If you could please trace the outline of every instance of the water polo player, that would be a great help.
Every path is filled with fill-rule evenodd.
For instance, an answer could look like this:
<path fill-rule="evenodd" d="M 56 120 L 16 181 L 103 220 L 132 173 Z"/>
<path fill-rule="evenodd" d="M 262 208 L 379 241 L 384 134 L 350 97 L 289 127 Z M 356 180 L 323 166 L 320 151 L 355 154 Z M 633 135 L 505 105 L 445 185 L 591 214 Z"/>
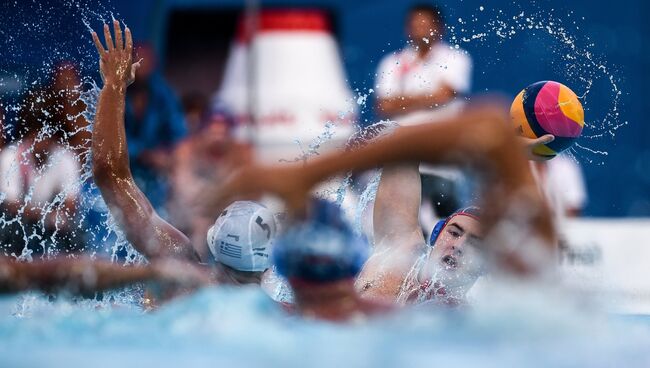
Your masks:
<path fill-rule="evenodd" d="M 463 304 L 467 293 L 484 271 L 485 267 L 484 258 L 481 253 L 482 231 L 480 221 L 480 209 L 476 207 L 467 207 L 457 211 L 447 218 L 439 221 L 434 227 L 427 248 L 414 264 L 404 278 L 397 295 L 397 300 L 399 304 L 416 303 L 432 300 L 438 303 L 449 305 Z"/>
<path fill-rule="evenodd" d="M 366 240 L 354 232 L 344 221 L 340 207 L 323 200 L 311 200 L 308 207 L 307 219 L 294 224 L 278 238 L 272 252 L 274 263 L 279 274 L 287 279 L 293 291 L 295 304 L 291 307 L 302 316 L 335 321 L 344 321 L 386 312 L 392 310 L 389 305 L 361 298 L 355 288 L 355 278 L 366 260 L 370 249 Z"/>
<path fill-rule="evenodd" d="M 384 178 L 378 190 L 374 212 L 375 250 L 373 256 L 364 267 L 358 285 L 370 297 L 396 300 L 402 291 L 406 291 L 401 300 L 412 298 L 407 282 L 414 264 L 427 250 L 417 219 L 420 200 L 419 176 L 416 165 L 420 162 L 435 164 L 454 164 L 474 171 L 481 187 L 481 225 L 471 216 L 455 216 L 450 219 L 431 251 L 428 259 L 438 267 L 420 267 L 420 282 L 424 283 L 432 272 L 427 270 L 460 268 L 456 252 L 470 250 L 466 245 L 459 248 L 453 239 L 459 237 L 465 245 L 483 238 L 477 248 L 486 255 L 479 258 L 493 261 L 490 265 L 518 275 L 536 274 L 553 265 L 556 249 L 556 234 L 547 204 L 537 188 L 528 166 L 526 155 L 530 147 L 549 137 L 526 141 L 526 148 L 511 130 L 507 113 L 500 104 L 471 106 L 456 117 L 432 124 L 399 128 L 390 135 L 352 150 L 321 155 L 305 164 L 273 167 L 252 166 L 242 169 L 230 178 L 212 200 L 216 203 L 268 192 L 283 198 L 290 209 L 298 213 L 304 211 L 305 197 L 315 184 L 335 174 L 352 170 L 363 170 L 384 165 Z M 472 283 L 475 275 L 484 268 L 483 263 L 475 263 L 465 269 L 471 273 L 455 280 L 452 272 L 446 280 L 452 286 Z"/>
<path fill-rule="evenodd" d="M 361 294 L 366 298 L 397 302 L 404 304 L 433 299 L 446 304 L 459 304 L 482 271 L 482 257 L 478 256 L 479 242 L 482 235 L 480 226 L 478 209 L 473 207 L 460 210 L 437 224 L 432 231 L 433 235 L 427 245 L 421 231 L 419 217 L 421 198 L 421 178 L 418 168 L 419 164 L 386 165 L 383 169 L 373 208 L 373 234 L 375 245 L 373 254 L 365 265 L 357 281 L 357 286 Z M 351 139 L 351 146 L 364 145 L 370 139 L 379 140 L 396 129 L 398 124 L 379 123 L 370 127 Z"/>
<path fill-rule="evenodd" d="M 124 31 L 124 40 L 119 22 L 115 20 L 113 25 L 115 38 L 113 42 L 109 26 L 104 24 L 104 35 L 107 48 L 103 46 L 95 32 L 92 36 L 100 56 L 100 70 L 104 84 L 99 95 L 92 137 L 92 153 L 93 177 L 113 217 L 135 249 L 150 260 L 171 257 L 196 263 L 217 265 L 205 270 L 212 275 L 214 282 L 236 284 L 259 283 L 263 272 L 269 267 L 270 244 L 275 234 L 275 226 L 272 213 L 260 205 L 252 202 L 236 203 L 225 209 L 208 236 L 210 252 L 194 250 L 187 236 L 161 218 L 156 212 L 149 201 L 136 185 L 130 171 L 124 122 L 126 88 L 133 80 L 140 62 L 132 63 L 132 36 L 127 26 Z M 208 259 L 200 259 L 198 254 L 212 254 Z"/>

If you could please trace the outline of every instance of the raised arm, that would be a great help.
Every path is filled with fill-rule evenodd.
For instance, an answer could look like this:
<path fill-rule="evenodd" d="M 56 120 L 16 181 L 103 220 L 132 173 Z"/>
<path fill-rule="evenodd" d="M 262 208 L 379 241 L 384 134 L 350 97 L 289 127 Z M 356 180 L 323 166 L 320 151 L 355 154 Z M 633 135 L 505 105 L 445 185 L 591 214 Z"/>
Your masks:
<path fill-rule="evenodd" d="M 421 181 L 418 163 L 404 163 L 406 164 L 387 165 L 382 168 L 381 178 L 374 201 L 373 212 L 373 234 L 375 250 L 380 250 L 387 246 L 413 247 L 415 245 L 425 243 L 419 223 L 419 212 L 421 200 Z M 367 144 L 371 141 L 377 141 L 383 139 L 398 129 L 399 125 L 393 122 L 379 122 L 363 129 L 351 137 L 347 145 L 348 150 L 356 148 Z"/>
<path fill-rule="evenodd" d="M 456 117 L 434 124 L 403 127 L 388 137 L 351 151 L 334 153 L 318 157 L 302 167 L 298 165 L 275 168 L 253 167 L 243 170 L 226 183 L 217 199 L 221 201 L 268 192 L 274 193 L 284 199 L 289 207 L 298 212 L 303 208 L 309 189 L 319 182 L 336 173 L 352 170 L 363 170 L 381 165 L 409 162 L 448 163 L 472 167 L 482 178 L 482 206 L 485 211 L 482 224 L 488 237 L 486 241 L 490 249 L 499 254 L 499 259 L 515 270 L 524 272 L 531 269 L 528 260 L 522 258 L 519 250 L 523 242 L 537 242 L 544 246 L 535 248 L 533 252 L 549 260 L 555 245 L 555 232 L 548 208 L 536 186 L 524 154 L 525 150 L 512 131 L 506 111 L 502 107 L 486 106 L 468 110 Z M 512 236 L 506 229 L 518 229 L 521 237 Z"/>
<path fill-rule="evenodd" d="M 173 256 L 196 260 L 196 256 L 187 237 L 171 225 L 159 217 L 149 201 L 136 185 L 130 171 L 124 122 L 125 100 L 126 88 L 132 82 L 140 63 L 132 63 L 132 40 L 130 30 L 126 27 L 124 43 L 119 22 L 114 20 L 115 43 L 113 42 L 108 24 L 103 26 L 107 49 L 104 48 L 96 33 L 93 32 L 92 36 L 100 56 L 100 69 L 104 85 L 99 96 L 92 137 L 93 176 L 112 215 L 125 234 L 130 243 L 141 253 L 151 259 L 162 256 Z"/>
<path fill-rule="evenodd" d="M 412 248 L 425 242 L 419 223 L 419 213 L 421 202 L 421 181 L 418 163 L 407 163 L 388 165 L 383 168 L 382 175 L 375 199 L 373 211 L 373 230 L 376 247 L 393 246 L 408 247 Z"/>

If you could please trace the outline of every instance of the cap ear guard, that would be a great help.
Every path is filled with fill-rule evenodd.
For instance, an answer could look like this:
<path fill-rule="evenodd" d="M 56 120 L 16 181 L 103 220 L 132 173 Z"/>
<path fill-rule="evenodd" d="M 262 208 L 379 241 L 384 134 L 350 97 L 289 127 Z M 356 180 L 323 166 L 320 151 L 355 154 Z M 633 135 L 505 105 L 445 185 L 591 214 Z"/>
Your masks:
<path fill-rule="evenodd" d="M 446 224 L 448 219 L 442 219 L 437 222 L 433 228 L 429 239 L 429 244 L 432 248 L 434 246 L 436 241 Z"/>

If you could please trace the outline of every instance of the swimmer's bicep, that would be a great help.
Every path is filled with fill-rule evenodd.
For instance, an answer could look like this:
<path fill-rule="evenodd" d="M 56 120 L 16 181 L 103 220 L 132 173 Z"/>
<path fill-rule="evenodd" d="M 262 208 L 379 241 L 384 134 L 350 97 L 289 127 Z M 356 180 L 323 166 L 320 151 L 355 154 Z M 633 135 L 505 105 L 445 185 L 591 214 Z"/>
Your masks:
<path fill-rule="evenodd" d="M 420 243 L 420 239 L 410 239 L 420 233 L 419 212 L 421 200 L 421 180 L 417 163 L 397 166 L 390 166 L 383 169 L 381 181 L 376 196 L 373 212 L 373 221 L 374 237 L 378 243 L 385 243 L 392 247 L 397 242 L 401 243 L 415 241 Z"/>

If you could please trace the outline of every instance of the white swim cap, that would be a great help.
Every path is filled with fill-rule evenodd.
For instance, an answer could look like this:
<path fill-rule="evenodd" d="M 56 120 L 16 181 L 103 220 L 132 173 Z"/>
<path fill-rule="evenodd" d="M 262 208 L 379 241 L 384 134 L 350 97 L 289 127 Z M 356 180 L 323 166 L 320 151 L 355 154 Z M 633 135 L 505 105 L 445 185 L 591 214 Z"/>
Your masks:
<path fill-rule="evenodd" d="M 240 271 L 258 272 L 267 270 L 271 266 L 270 258 L 271 246 L 277 231 L 273 213 L 265 207 L 255 202 L 247 201 L 236 201 L 226 208 L 217 219 L 214 225 L 208 230 L 207 239 L 209 248 L 216 261 Z"/>

